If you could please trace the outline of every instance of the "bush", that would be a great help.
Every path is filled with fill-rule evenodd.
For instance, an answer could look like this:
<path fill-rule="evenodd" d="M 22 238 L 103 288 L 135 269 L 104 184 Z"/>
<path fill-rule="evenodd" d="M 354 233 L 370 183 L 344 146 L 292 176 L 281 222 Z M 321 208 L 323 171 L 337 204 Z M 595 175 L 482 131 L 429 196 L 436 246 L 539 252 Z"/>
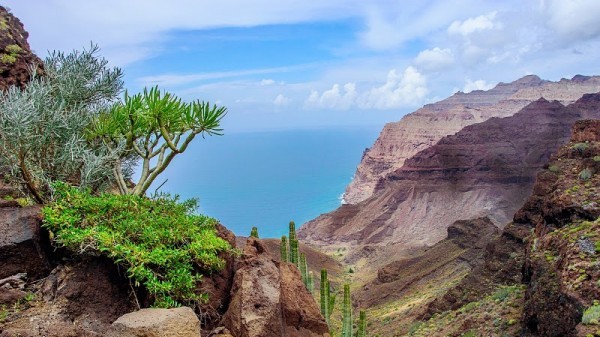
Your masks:
<path fill-rule="evenodd" d="M 592 177 L 592 173 L 590 169 L 588 168 L 584 169 L 579 173 L 579 179 L 583 181 L 587 181 L 588 180 Z"/>
<path fill-rule="evenodd" d="M 50 183 L 57 180 L 68 181 L 96 189 L 106 185 L 112 174 L 114 159 L 110 154 L 93 147 L 85 139 L 84 131 L 100 111 L 113 103 L 122 89 L 121 71 L 117 68 L 111 69 L 107 67 L 107 61 L 96 56 L 98 49 L 95 45 L 88 50 L 66 54 L 53 52 L 44 62 L 45 74 L 42 78 L 33 74 L 32 79 L 25 89 L 20 89 L 13 86 L 5 93 L 0 93 L 0 158 L 5 170 L 9 172 L 6 177 L 19 185 L 40 204 L 51 199 Z"/>
<path fill-rule="evenodd" d="M 582 323 L 588 325 L 600 325 L 600 305 L 593 305 L 584 311 L 582 318 Z"/>
<path fill-rule="evenodd" d="M 588 143 L 577 143 L 572 146 L 573 151 L 574 150 L 575 150 L 581 154 L 582 154 L 588 149 L 589 145 Z"/>
<path fill-rule="evenodd" d="M 131 195 L 119 195 L 103 194 L 95 197 L 88 192 L 77 189 L 65 183 L 55 183 L 56 201 L 43 208 L 44 225 L 51 233 L 56 243 L 78 253 L 107 256 L 125 267 L 130 278 L 134 281 L 136 286 L 143 284 L 155 298 L 154 307 L 172 307 L 207 299 L 205 294 L 195 293 L 197 283 L 201 278 L 201 273 L 221 269 L 224 265 L 224 261 L 218 253 L 231 251 L 229 244 L 217 235 L 214 226 L 217 220 L 201 215 L 192 214 L 198 205 L 194 199 L 179 203 L 177 198 L 162 195 L 152 199 Z"/>

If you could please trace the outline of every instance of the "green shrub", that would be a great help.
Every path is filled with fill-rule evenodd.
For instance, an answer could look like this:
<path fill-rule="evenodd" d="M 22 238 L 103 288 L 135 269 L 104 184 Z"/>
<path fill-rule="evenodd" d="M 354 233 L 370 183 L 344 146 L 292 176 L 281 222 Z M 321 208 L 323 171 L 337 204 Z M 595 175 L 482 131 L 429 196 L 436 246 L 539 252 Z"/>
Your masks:
<path fill-rule="evenodd" d="M 588 168 L 584 169 L 579 173 L 579 179 L 584 181 L 588 180 L 592 177 L 592 173 L 590 169 Z"/>
<path fill-rule="evenodd" d="M 55 183 L 56 201 L 43 208 L 44 225 L 51 233 L 56 243 L 80 254 L 105 255 L 126 268 L 129 276 L 138 287 L 142 283 L 155 298 L 154 307 L 173 307 L 206 299 L 206 294 L 196 294 L 196 284 L 201 278 L 200 272 L 207 272 L 224 267 L 224 261 L 218 254 L 230 250 L 229 243 L 217 236 L 214 226 L 217 220 L 201 215 L 193 214 L 198 204 L 194 199 L 178 203 L 178 198 L 162 195 L 152 199 L 131 195 L 117 195 L 105 194 L 95 196 L 64 183 Z"/>
<path fill-rule="evenodd" d="M 560 172 L 560 168 L 556 165 L 550 165 L 548 168 L 548 170 L 554 173 L 558 173 Z"/>
<path fill-rule="evenodd" d="M 573 149 L 577 151 L 581 154 L 587 149 L 588 149 L 589 145 L 588 143 L 577 143 L 573 145 L 572 148 Z"/>
<path fill-rule="evenodd" d="M 600 317 L 600 305 L 593 305 L 584 311 L 582 318 L 582 323 L 588 325 L 599 325 Z"/>

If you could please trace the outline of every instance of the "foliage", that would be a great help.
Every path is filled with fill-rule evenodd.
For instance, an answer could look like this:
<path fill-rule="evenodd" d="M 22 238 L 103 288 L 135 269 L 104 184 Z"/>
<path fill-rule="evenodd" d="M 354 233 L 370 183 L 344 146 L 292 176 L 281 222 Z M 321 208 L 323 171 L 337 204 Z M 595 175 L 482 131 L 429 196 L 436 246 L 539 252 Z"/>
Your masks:
<path fill-rule="evenodd" d="M 101 110 L 113 103 L 122 89 L 121 71 L 117 68 L 108 69 L 106 60 L 96 56 L 99 47 L 92 45 L 89 50 L 75 51 L 69 54 L 54 52 L 44 62 L 45 76 L 37 77 L 35 72 L 26 88 L 22 89 L 13 86 L 5 93 L 0 93 L 0 156 L 10 179 L 17 183 L 39 203 L 52 199 L 50 182 L 60 180 L 70 182 L 95 189 L 105 186 L 108 178 L 112 176 L 111 167 L 114 157 L 110 152 L 101 151 L 91 146 L 84 137 L 84 131 Z"/>
<path fill-rule="evenodd" d="M 581 154 L 583 154 L 585 151 L 589 146 L 589 144 L 587 143 L 577 143 L 570 147 L 574 150 L 575 150 Z"/>
<path fill-rule="evenodd" d="M 593 305 L 585 310 L 582 317 L 582 323 L 588 325 L 600 325 L 600 305 Z"/>
<path fill-rule="evenodd" d="M 588 168 L 584 168 L 579 174 L 579 179 L 585 181 L 589 180 L 592 176 L 592 171 Z"/>
<path fill-rule="evenodd" d="M 217 220 L 201 215 L 195 215 L 196 200 L 189 200 L 179 203 L 177 197 L 173 198 L 167 195 L 160 195 L 153 199 L 131 195 L 117 195 L 105 194 L 95 196 L 64 183 L 56 183 L 54 187 L 57 194 L 56 201 L 43 208 L 44 225 L 52 234 L 59 245 L 83 254 L 105 255 L 127 268 L 128 275 L 137 285 L 143 284 L 149 292 L 155 296 L 154 307 L 171 307 L 195 302 L 204 299 L 206 295 L 195 294 L 196 284 L 201 278 L 200 271 L 210 271 L 222 268 L 225 261 L 218 255 L 231 249 L 228 243 L 217 235 L 214 226 Z"/>
<path fill-rule="evenodd" d="M 152 183 L 157 177 L 170 163 L 176 155 L 185 151 L 192 140 L 198 135 L 221 135 L 220 122 L 226 113 L 226 108 L 222 107 L 212 106 L 207 102 L 196 101 L 189 103 L 182 102 L 180 98 L 167 92 L 162 92 L 156 87 L 149 89 L 144 89 L 142 93 L 131 96 L 126 92 L 123 101 L 116 104 L 110 109 L 103 112 L 94 122 L 88 130 L 89 140 L 101 143 L 111 151 L 119 151 L 120 157 L 114 162 L 113 173 L 121 194 L 144 195 Z M 140 178 L 134 186 L 128 184 L 123 166 L 133 157 L 142 159 Z"/>
<path fill-rule="evenodd" d="M 257 227 L 252 227 L 250 235 L 250 237 L 259 238 L 258 231 Z"/>

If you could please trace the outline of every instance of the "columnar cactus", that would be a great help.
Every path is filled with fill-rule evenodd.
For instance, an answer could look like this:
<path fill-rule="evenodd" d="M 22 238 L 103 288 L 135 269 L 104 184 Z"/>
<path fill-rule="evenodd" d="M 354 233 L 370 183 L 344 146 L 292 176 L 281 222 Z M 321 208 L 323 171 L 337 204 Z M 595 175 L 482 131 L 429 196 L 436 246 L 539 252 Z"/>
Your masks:
<path fill-rule="evenodd" d="M 330 314 L 329 307 L 329 284 L 328 277 L 326 268 L 321 270 L 320 291 L 320 301 L 321 313 L 325 319 L 329 326 L 329 312 Z"/>
<path fill-rule="evenodd" d="M 290 247 L 289 252 L 289 261 L 297 266 L 299 266 L 299 255 L 298 253 L 299 245 L 298 241 L 296 237 L 295 225 L 294 221 L 290 221 L 289 226 L 289 243 Z"/>
<path fill-rule="evenodd" d="M 306 259 L 306 255 L 304 253 L 300 253 L 299 269 L 301 274 L 302 280 L 308 290 L 308 268 Z"/>
<path fill-rule="evenodd" d="M 309 271 L 308 276 L 308 283 L 307 287 L 310 293 L 313 294 L 314 294 L 314 276 L 312 271 Z"/>
<path fill-rule="evenodd" d="M 366 337 L 366 328 L 367 324 L 366 313 L 364 310 L 360 310 L 358 326 L 357 337 Z"/>
<path fill-rule="evenodd" d="M 257 227 L 252 227 L 251 231 L 250 236 L 251 237 L 259 238 L 258 231 Z"/>
<path fill-rule="evenodd" d="M 281 238 L 280 247 L 281 262 L 288 262 L 288 247 L 287 238 L 284 234 Z"/>
<path fill-rule="evenodd" d="M 350 295 L 350 288 L 349 284 L 344 284 L 344 291 L 343 308 L 342 333 L 341 337 L 353 337 L 353 330 L 352 311 L 352 307 Z"/>

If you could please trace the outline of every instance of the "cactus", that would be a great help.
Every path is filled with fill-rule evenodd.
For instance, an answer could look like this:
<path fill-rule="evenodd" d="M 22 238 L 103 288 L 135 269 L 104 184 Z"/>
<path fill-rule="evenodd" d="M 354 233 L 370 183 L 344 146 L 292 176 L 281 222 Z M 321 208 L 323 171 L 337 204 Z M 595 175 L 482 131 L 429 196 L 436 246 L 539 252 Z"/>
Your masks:
<path fill-rule="evenodd" d="M 327 273 L 327 269 L 321 269 L 320 298 L 321 313 L 325 319 L 329 327 L 329 319 L 330 315 L 329 306 L 329 285 Z"/>
<path fill-rule="evenodd" d="M 352 311 L 352 307 L 350 295 L 350 288 L 349 284 L 344 284 L 344 294 L 343 305 L 342 332 L 341 337 L 353 337 L 353 330 Z"/>
<path fill-rule="evenodd" d="M 281 238 L 280 247 L 281 261 L 284 262 L 288 262 L 288 247 L 287 238 L 284 234 Z"/>
<path fill-rule="evenodd" d="M 289 262 L 293 263 L 294 264 L 298 267 L 299 267 L 299 257 L 298 253 L 299 245 L 298 241 L 296 237 L 295 225 L 294 221 L 290 221 L 289 226 L 289 243 L 290 247 L 289 252 Z"/>
<path fill-rule="evenodd" d="M 258 231 L 257 227 L 252 227 L 250 235 L 250 237 L 253 237 L 258 239 L 259 238 Z"/>
<path fill-rule="evenodd" d="M 308 274 L 308 282 L 307 287 L 310 293 L 313 294 L 314 294 L 314 276 L 312 271 L 311 270 Z"/>
<path fill-rule="evenodd" d="M 366 337 L 366 328 L 367 326 L 366 313 L 364 310 L 360 310 L 359 318 L 358 329 L 356 336 L 359 337 Z"/>
<path fill-rule="evenodd" d="M 303 283 L 304 283 L 307 289 L 308 289 L 308 268 L 306 259 L 306 255 L 302 252 L 300 255 L 299 267 Z"/>

